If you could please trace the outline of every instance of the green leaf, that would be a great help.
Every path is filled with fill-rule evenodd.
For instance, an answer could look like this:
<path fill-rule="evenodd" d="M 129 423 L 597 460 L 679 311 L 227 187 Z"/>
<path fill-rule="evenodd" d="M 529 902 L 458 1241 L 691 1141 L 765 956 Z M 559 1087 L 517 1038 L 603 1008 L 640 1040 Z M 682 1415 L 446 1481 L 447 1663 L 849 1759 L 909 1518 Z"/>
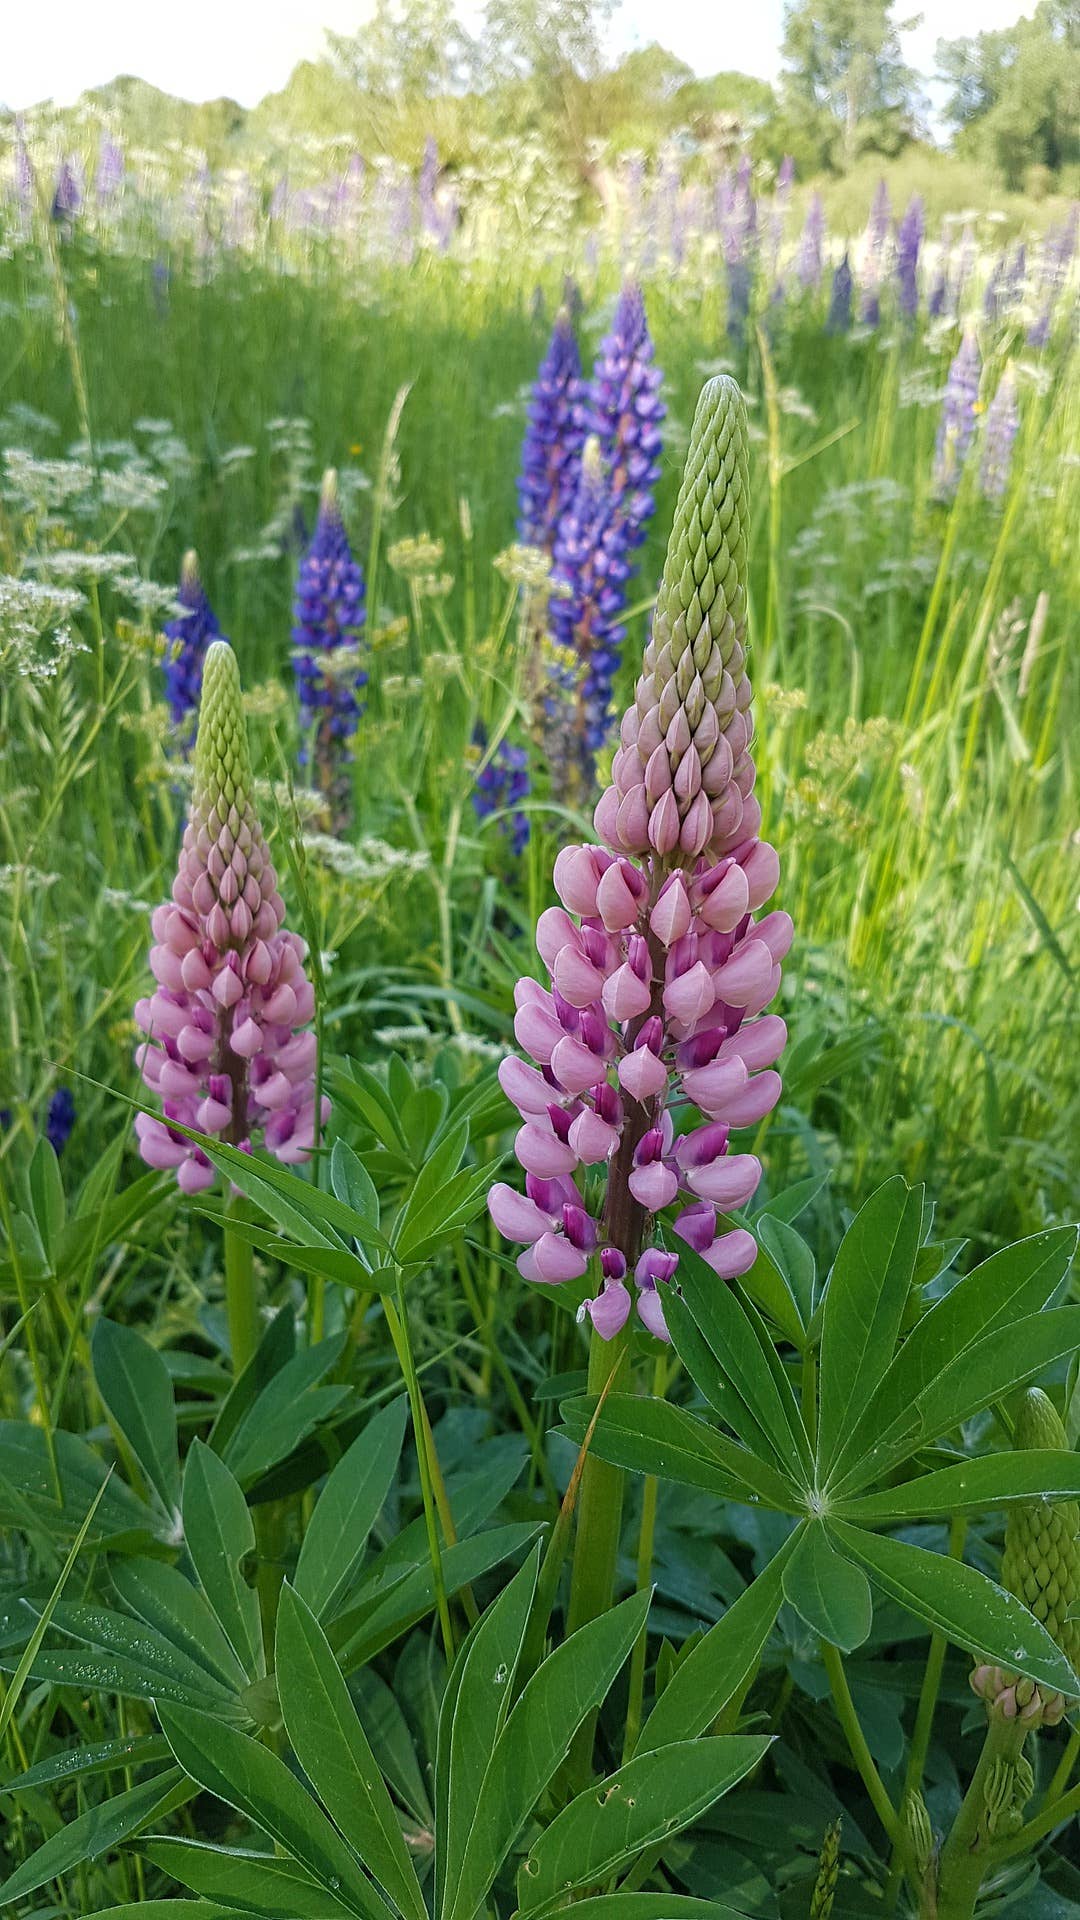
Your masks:
<path fill-rule="evenodd" d="M 293 1588 L 286 1584 L 282 1589 L 278 1621 L 276 1670 L 282 1715 L 297 1758 L 341 1832 L 346 1835 L 373 1877 L 408 1920 L 428 1920 L 426 1907 L 394 1807 L 356 1713 L 345 1682 L 318 1621 Z"/>
<path fill-rule="evenodd" d="M 871 1525 L 935 1518 L 996 1508 L 1016 1502 L 1080 1498 L 1080 1456 L 1073 1452 L 1027 1449 L 972 1458 L 920 1476 L 902 1485 L 837 1503 L 830 1510 L 853 1522 Z"/>
<path fill-rule="evenodd" d="M 598 1457 L 637 1472 L 656 1475 L 718 1496 L 760 1504 L 786 1512 L 799 1511 L 801 1497 L 793 1484 L 767 1462 L 722 1435 L 703 1419 L 665 1401 L 624 1395 L 609 1395 L 600 1413 L 590 1449 Z M 596 1406 L 589 1398 L 562 1407 L 563 1430 L 574 1443 L 581 1446 Z"/>
<path fill-rule="evenodd" d="M 759 1245 L 768 1256 L 781 1279 L 803 1334 L 811 1319 L 815 1305 L 816 1264 L 812 1252 L 795 1228 L 786 1221 L 767 1213 L 754 1223 Z M 750 1282 L 757 1266 L 742 1282 L 752 1292 Z M 782 1331 L 788 1330 L 783 1321 L 777 1320 Z"/>
<path fill-rule="evenodd" d="M 430 1560 L 405 1572 L 402 1578 L 377 1602 L 362 1597 L 332 1624 L 329 1636 L 343 1670 L 349 1672 L 367 1662 L 434 1609 L 435 1601 Z M 458 1542 L 442 1552 L 443 1576 L 448 1597 L 475 1581 L 536 1538 L 537 1525 L 522 1523 L 495 1527 Z"/>
<path fill-rule="evenodd" d="M 330 1181 L 335 1196 L 378 1231 L 380 1218 L 379 1196 L 365 1166 L 348 1142 L 339 1137 L 334 1143 L 330 1158 Z"/>
<path fill-rule="evenodd" d="M 55 1266 L 56 1251 L 66 1218 L 66 1202 L 57 1153 L 47 1137 L 43 1134 L 38 1140 L 29 1164 L 28 1175 L 29 1193 L 35 1221 L 42 1244 L 51 1265 Z"/>
<path fill-rule="evenodd" d="M 220 1682 L 202 1657 L 194 1658 L 151 1626 L 120 1613 L 92 1604 L 69 1604 L 61 1602 L 54 1608 L 53 1623 L 57 1630 L 82 1642 L 107 1661 L 125 1661 L 145 1677 L 147 1692 L 162 1691 L 164 1697 L 181 1698 L 206 1705 L 211 1704 L 224 1713 L 236 1712 L 236 1687 Z M 67 1649 L 49 1656 L 38 1656 L 34 1670 L 40 1669 L 45 1658 L 67 1662 L 73 1657 Z M 108 1681 L 97 1681 L 97 1689 L 108 1685 Z"/>
<path fill-rule="evenodd" d="M 228 1442 L 220 1449 L 221 1457 L 239 1482 L 248 1482 L 283 1459 L 324 1420 L 328 1419 L 350 1394 L 345 1386 L 322 1387 L 318 1384 L 339 1359 L 347 1337 L 343 1333 L 300 1351 L 273 1376 L 242 1416 Z"/>
<path fill-rule="evenodd" d="M 387 1920 L 390 1909 L 361 1871 L 358 1861 L 316 1802 L 282 1760 L 247 1735 L 195 1710 L 179 1713 L 169 1707 L 160 1713 L 162 1728 L 179 1765 L 198 1784 L 258 1825 L 329 1894 L 364 1920 Z"/>
<path fill-rule="evenodd" d="M 835 1550 L 821 1521 L 811 1521 L 800 1528 L 793 1551 L 783 1571 L 783 1590 L 785 1598 L 812 1631 L 842 1651 L 851 1652 L 866 1641 L 872 1627 L 873 1607 L 869 1583 L 863 1570 Z"/>
<path fill-rule="evenodd" d="M 435 1190 L 431 1190 L 425 1181 L 418 1183 L 396 1225 L 393 1237 L 393 1255 L 403 1265 L 423 1264 L 451 1234 L 470 1223 L 483 1206 L 492 1181 L 502 1163 L 496 1160 L 481 1168 L 464 1169 Z"/>
<path fill-rule="evenodd" d="M 330 1066 L 329 1080 L 336 1099 L 368 1128 L 388 1148 L 408 1147 L 408 1139 L 401 1122 L 397 1103 L 375 1074 L 361 1064 L 350 1059 L 343 1067 Z"/>
<path fill-rule="evenodd" d="M 273 1315 L 262 1334 L 254 1354 L 233 1382 L 220 1408 L 211 1430 L 208 1444 L 223 1458 L 233 1437 L 255 1401 L 269 1383 L 296 1353 L 296 1326 L 293 1308 L 287 1304 Z M 235 1216 L 230 1230 L 239 1228 L 243 1223 Z"/>
<path fill-rule="evenodd" d="M 266 1674 L 258 1595 L 244 1577 L 243 1562 L 253 1560 L 256 1545 L 253 1523 L 242 1492 L 226 1464 L 208 1447 L 195 1438 L 187 1457 L 183 1490 L 184 1533 L 188 1551 L 203 1590 L 244 1672 L 252 1682 Z"/>
<path fill-rule="evenodd" d="M 403 1395 L 372 1418 L 331 1472 L 319 1497 L 302 1543 L 294 1577 L 295 1589 L 319 1619 L 329 1616 L 345 1595 L 365 1550 L 368 1537 L 393 1483 L 401 1453 L 408 1410 L 407 1398 Z"/>
<path fill-rule="evenodd" d="M 922 1195 L 896 1176 L 877 1190 L 859 1211 L 841 1242 L 825 1296 L 820 1354 L 818 1455 L 823 1475 L 829 1473 L 853 1424 L 870 1401 L 893 1356 L 909 1292 L 921 1235 Z"/>
<path fill-rule="evenodd" d="M 0 1886 L 0 1900 L 6 1907 L 82 1863 L 96 1859 L 122 1843 L 146 1825 L 194 1797 L 191 1787 L 172 1768 L 84 1812 L 54 1834 Z"/>
<path fill-rule="evenodd" d="M 657 1700 L 643 1728 L 637 1744 L 637 1752 L 650 1751 L 703 1734 L 741 1693 L 756 1671 L 782 1603 L 782 1575 L 798 1534 L 792 1533 L 748 1588 L 744 1590 L 683 1660 Z"/>
<path fill-rule="evenodd" d="M 46 1604 L 32 1632 L 28 1643 L 15 1669 L 13 1679 L 0 1706 L 0 1742 L 5 1737 L 24 1685 L 51 1620 L 60 1603 L 65 1586 L 84 1544 L 94 1518 L 95 1512 L 105 1493 L 105 1483 L 99 1491 L 87 1514 L 72 1546 Z"/>
<path fill-rule="evenodd" d="M 194 1900 L 158 1900 L 154 1899 L 111 1908 L 87 1917 L 87 1920 L 235 1920 L 237 1910 Z"/>
<path fill-rule="evenodd" d="M 226 1901 L 229 1914 L 234 1916 L 236 1908 L 263 1916 L 287 1916 L 287 1920 L 330 1920 L 330 1916 L 350 1915 L 352 1909 L 335 1900 L 315 1879 L 293 1861 L 277 1856 L 187 1839 L 151 1837 L 141 1843 L 140 1851 L 178 1882 L 211 1899 Z"/>
<path fill-rule="evenodd" d="M 435 1782 L 436 1828 L 440 1842 L 436 1858 L 436 1907 L 441 1908 L 445 1887 L 455 1885 L 461 1872 L 487 1768 L 510 1706 L 516 1669 L 536 1588 L 540 1552 L 536 1549 L 496 1601 L 474 1625 L 460 1651 L 446 1689 L 440 1717 Z"/>
<path fill-rule="evenodd" d="M 766 1220 L 789 1224 L 799 1217 L 828 1183 L 829 1174 L 810 1175 L 762 1202 L 753 1215 L 754 1231 L 760 1236 L 760 1229 Z"/>
<path fill-rule="evenodd" d="M 120 1737 L 88 1745 L 66 1747 L 5 1782 L 2 1792 L 15 1794 L 49 1785 L 63 1785 L 71 1779 L 83 1779 L 98 1773 L 149 1764 L 169 1757 L 168 1745 L 161 1736 L 155 1734 Z"/>
<path fill-rule="evenodd" d="M 730 1394 L 721 1392 L 719 1409 L 752 1451 L 770 1456 L 775 1467 L 803 1484 L 813 1473 L 813 1453 L 795 1398 L 770 1336 L 753 1309 L 743 1305 L 733 1287 L 717 1285 L 715 1273 L 700 1256 L 687 1247 L 679 1253 L 679 1291 L 672 1291 L 667 1316 L 674 1345 L 693 1374 L 690 1350 L 683 1351 L 688 1314 L 711 1350 L 711 1373 L 718 1372 L 736 1398 L 733 1408 Z M 700 1389 L 710 1398 L 708 1379 L 695 1376 Z"/>
<path fill-rule="evenodd" d="M 916 1400 L 956 1357 L 993 1333 L 1043 1310 L 1064 1278 L 1076 1248 L 1077 1234 L 1073 1228 L 1054 1228 L 997 1252 L 957 1283 L 912 1329 L 862 1416 L 854 1424 L 835 1462 L 834 1481 L 847 1483 L 862 1458 L 877 1446 L 884 1455 L 886 1440 L 916 1427 L 911 1411 Z M 858 1477 L 863 1486 L 873 1473 Z"/>
<path fill-rule="evenodd" d="M 596 1896 L 573 1904 L 573 1920 L 747 1920 L 746 1914 L 701 1898 L 657 1893 L 631 1893 Z"/>
<path fill-rule="evenodd" d="M 1073 1696 L 1080 1694 L 1080 1682 L 1048 1632 L 1023 1603 L 977 1571 L 949 1557 L 884 1536 L 874 1535 L 837 1519 L 831 1529 L 842 1548 L 865 1567 L 874 1583 L 911 1613 L 976 1657 L 1029 1677 L 1042 1686 Z"/>
<path fill-rule="evenodd" d="M 568 1751 L 575 1732 L 589 1713 L 599 1707 L 645 1624 L 651 1595 L 646 1589 L 578 1630 L 554 1649 L 527 1684 L 507 1718 L 488 1761 L 460 1871 L 453 1881 L 448 1877 L 442 1911 L 444 1920 L 472 1920 L 520 1831 Z"/>
<path fill-rule="evenodd" d="M 89 1446 L 74 1434 L 56 1430 L 53 1436 L 64 1499 L 58 1506 L 45 1432 L 24 1420 L 0 1421 L 0 1525 L 25 1525 L 27 1508 L 32 1514 L 33 1524 L 52 1537 L 66 1539 L 77 1534 L 93 1501 L 108 1478 L 108 1470 Z M 94 1546 L 119 1542 L 147 1541 L 165 1536 L 168 1524 L 114 1476 L 110 1481 L 96 1510 L 87 1543 Z"/>
<path fill-rule="evenodd" d="M 209 1670 L 220 1684 L 232 1692 L 242 1691 L 248 1680 L 221 1625 L 204 1595 L 176 1568 L 163 1561 L 137 1558 L 112 1561 L 110 1569 L 114 1589 L 131 1613 L 161 1634 L 166 1641 L 186 1653 L 198 1666 Z"/>
<path fill-rule="evenodd" d="M 180 1472 L 177 1430 L 172 1383 L 161 1355 L 133 1329 L 99 1317 L 93 1332 L 91 1351 L 95 1380 L 105 1405 L 131 1447 L 150 1485 L 154 1488 L 169 1517 L 176 1517 L 180 1502 Z"/>
<path fill-rule="evenodd" d="M 434 1825 L 434 1814 L 426 1782 L 403 1709 L 402 1670 L 399 1662 L 393 1690 L 371 1667 L 361 1669 L 349 1680 L 349 1689 L 383 1775 L 404 1807 L 408 1809 L 419 1825 L 430 1831 Z M 420 1643 L 426 1651 L 432 1646 L 429 1639 Z"/>
<path fill-rule="evenodd" d="M 658 1751 L 640 1754 L 606 1779 L 589 1787 L 557 1815 L 528 1853 L 518 1876 L 520 1912 L 526 1913 L 579 1888 L 598 1885 L 646 1849 L 664 1844 L 708 1809 L 759 1762 L 771 1744 L 770 1737 L 728 1736 L 669 1745 Z"/>

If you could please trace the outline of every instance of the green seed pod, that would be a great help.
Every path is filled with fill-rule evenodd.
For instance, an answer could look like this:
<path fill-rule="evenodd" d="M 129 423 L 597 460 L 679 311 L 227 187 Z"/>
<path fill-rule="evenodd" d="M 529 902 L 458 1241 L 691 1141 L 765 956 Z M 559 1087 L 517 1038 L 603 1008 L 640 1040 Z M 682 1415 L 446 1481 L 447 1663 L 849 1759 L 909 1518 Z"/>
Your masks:
<path fill-rule="evenodd" d="M 841 1822 L 838 1818 L 826 1830 L 819 1858 L 819 1867 L 810 1903 L 809 1920 L 831 1920 L 839 1874 L 841 1829 Z"/>
<path fill-rule="evenodd" d="M 1080 1599 L 1080 1505 L 1075 1501 L 1045 1499 L 1009 1507 L 1002 1565 L 1002 1584 L 1026 1605 L 1045 1626 L 1074 1668 L 1080 1659 L 1080 1622 L 1067 1619 L 1069 1608 Z M 1071 1451 L 1061 1419 L 1046 1394 L 1034 1387 L 1022 1397 L 1015 1427 L 1014 1444 L 1017 1449 Z M 1027 1704 L 1020 1697 L 1021 1681 L 1016 1688 L 1019 1705 Z"/>

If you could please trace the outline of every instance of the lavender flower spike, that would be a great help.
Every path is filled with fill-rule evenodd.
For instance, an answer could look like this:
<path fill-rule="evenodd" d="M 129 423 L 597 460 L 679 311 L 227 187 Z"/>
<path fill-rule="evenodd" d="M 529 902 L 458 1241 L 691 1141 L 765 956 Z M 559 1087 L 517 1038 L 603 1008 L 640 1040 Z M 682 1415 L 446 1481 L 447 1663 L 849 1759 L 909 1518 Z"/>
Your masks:
<path fill-rule="evenodd" d="M 951 498 L 958 488 L 963 464 L 975 432 L 981 365 L 975 332 L 968 328 L 950 366 L 943 401 L 935 452 L 933 488 L 938 498 Z"/>
<path fill-rule="evenodd" d="M 198 705 L 206 650 L 214 639 L 224 638 L 202 583 L 196 552 L 189 549 L 182 562 L 178 600 L 185 611 L 165 625 L 164 635 L 171 644 L 165 667 L 166 693 L 173 723 L 178 727 L 191 720 Z"/>
<path fill-rule="evenodd" d="M 626 607 L 626 583 L 632 570 L 627 558 L 631 530 L 622 515 L 595 436 L 589 437 L 582 457 L 579 482 L 571 504 L 561 519 L 555 550 L 553 577 L 570 591 L 550 600 L 549 617 L 554 642 L 575 656 L 582 670 L 575 680 L 576 706 L 571 731 L 572 756 L 566 753 L 566 742 L 552 741 L 552 764 L 564 770 L 571 790 L 593 792 L 593 758 L 608 738 L 611 695 L 625 634 L 621 619 Z M 565 736 L 565 714 L 559 705 L 552 716 Z"/>
<path fill-rule="evenodd" d="M 796 278 L 804 289 L 816 289 L 821 281 L 825 222 L 824 206 L 820 196 L 816 191 L 809 201 L 795 265 Z"/>
<path fill-rule="evenodd" d="M 301 729 L 314 740 L 301 757 L 313 760 L 317 785 L 326 798 L 332 831 L 341 832 L 348 823 L 351 793 L 347 744 L 364 709 L 359 696 L 369 677 L 359 663 L 359 647 L 365 620 L 365 583 L 362 569 L 353 557 L 340 512 L 336 473 L 332 468 L 324 474 L 315 531 L 299 570 L 294 607 L 293 666 L 299 695 Z"/>
<path fill-rule="evenodd" d="M 1019 426 L 1019 415 L 1015 374 L 1010 364 L 1004 372 L 986 414 L 980 481 L 982 492 L 986 498 L 1000 499 L 1006 491 L 1012 459 L 1013 448 Z"/>
<path fill-rule="evenodd" d="M 749 515 L 745 408 L 733 381 L 713 379 L 701 395 L 643 670 L 595 822 L 601 844 L 567 847 L 556 860 L 554 879 L 562 904 L 540 915 L 536 943 L 551 977 L 550 992 L 529 975 L 517 984 L 515 1036 L 535 1066 L 515 1056 L 504 1061 L 499 1080 L 523 1119 L 514 1145 L 526 1178 L 524 1195 L 499 1182 L 489 1196 L 490 1213 L 506 1237 L 526 1246 L 517 1264 L 525 1279 L 554 1284 L 590 1276 L 595 1295 L 581 1309 L 602 1339 L 614 1338 L 632 1310 L 627 1278 L 633 1276 L 638 1317 L 649 1331 L 665 1339 L 664 1294 L 676 1281 L 680 1256 L 655 1244 L 660 1215 L 679 1202 L 670 1230 L 725 1279 L 746 1272 L 757 1254 L 752 1234 L 722 1219 L 751 1198 L 762 1172 L 753 1154 L 732 1150 L 737 1130 L 757 1124 L 780 1097 L 780 1079 L 772 1067 L 787 1038 L 783 1020 L 764 1012 L 777 990 L 793 924 L 783 911 L 753 918 L 776 887 L 780 862 L 761 839 L 750 748 L 750 683 L 745 671 L 746 539 Z M 607 1168 L 603 1204 L 590 1213 L 576 1178 L 582 1168 Z M 703 1122 L 676 1137 L 670 1108 L 675 1103 L 696 1107 Z"/>
<path fill-rule="evenodd" d="M 896 269 L 899 303 L 902 314 L 909 322 L 917 316 L 919 302 L 918 273 L 920 252 L 925 226 L 923 202 L 919 195 L 913 195 L 897 230 Z"/>
<path fill-rule="evenodd" d="M 518 484 L 519 503 L 518 540 L 552 554 L 559 520 L 572 498 L 578 461 L 585 437 L 583 410 L 586 388 L 581 376 L 578 351 L 568 311 L 564 306 L 557 317 L 547 354 L 541 365 L 528 408 L 528 426 L 523 444 L 521 474 Z"/>
<path fill-rule="evenodd" d="M 260 1143 L 286 1164 L 307 1159 L 314 1145 L 316 1039 L 307 1028 L 314 1014 L 314 993 L 304 974 L 305 943 L 283 927 L 285 910 L 252 799 L 253 784 L 237 663 L 229 643 L 215 639 L 206 655 L 195 757 L 193 801 L 170 901 L 156 908 L 150 921 L 155 942 L 149 960 L 158 986 L 135 1009 L 136 1024 L 148 1036 L 135 1055 L 147 1086 L 162 1098 L 163 1120 L 141 1113 L 135 1123 L 141 1155 L 150 1167 L 175 1169 L 180 1188 L 191 1194 L 211 1185 L 216 1175 L 206 1155 L 169 1124 L 174 1121 L 247 1150 Z M 323 1100 L 321 1121 L 328 1119 L 330 1102 Z"/>
<path fill-rule="evenodd" d="M 659 395 L 663 373 L 653 363 L 654 348 L 648 329 L 642 295 L 635 283 L 627 282 L 620 297 L 611 330 L 602 343 L 593 373 L 588 402 L 588 429 L 597 435 L 617 509 L 627 525 L 627 546 L 635 548 L 643 543 L 656 502 L 652 491 L 660 475 L 661 436 L 659 429 L 667 410 Z"/>

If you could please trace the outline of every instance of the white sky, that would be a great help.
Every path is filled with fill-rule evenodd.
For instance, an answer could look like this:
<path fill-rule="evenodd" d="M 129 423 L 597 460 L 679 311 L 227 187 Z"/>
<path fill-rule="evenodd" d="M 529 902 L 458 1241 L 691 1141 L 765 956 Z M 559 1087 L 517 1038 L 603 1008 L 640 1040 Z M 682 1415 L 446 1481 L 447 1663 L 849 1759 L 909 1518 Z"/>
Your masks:
<path fill-rule="evenodd" d="M 227 95 L 248 106 L 284 84 L 296 62 L 321 51 L 323 28 L 354 32 L 372 6 L 367 0 L 178 0 L 13 0 L 8 0 L 0 43 L 0 101 L 17 110 L 48 97 L 68 105 L 84 90 L 127 72 L 192 101 Z M 783 0 L 754 0 L 749 6 L 729 0 L 622 0 L 611 27 L 612 46 L 622 49 L 657 39 L 702 74 L 733 68 L 773 80 L 778 70 Z M 924 0 L 922 23 L 904 39 L 908 59 L 920 72 L 931 73 L 936 40 L 1003 26 L 1034 7 L 1029 0 Z M 465 18 L 479 15 L 477 0 L 464 0 Z"/>

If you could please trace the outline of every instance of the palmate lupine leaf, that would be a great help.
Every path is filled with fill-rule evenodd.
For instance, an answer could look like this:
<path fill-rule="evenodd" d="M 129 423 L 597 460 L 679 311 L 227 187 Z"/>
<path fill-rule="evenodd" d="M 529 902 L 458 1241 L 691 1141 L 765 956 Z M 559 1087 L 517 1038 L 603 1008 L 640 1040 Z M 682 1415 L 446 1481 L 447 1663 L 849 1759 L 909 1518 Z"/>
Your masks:
<path fill-rule="evenodd" d="M 370 1420 L 334 1468 L 320 1494 L 302 1542 L 294 1578 L 296 1592 L 319 1618 L 331 1615 L 347 1588 L 366 1548 L 368 1537 L 388 1494 L 400 1459 L 408 1411 L 407 1399 L 402 1395 Z"/>
<path fill-rule="evenodd" d="M 236 1909 L 196 1900 L 151 1900 L 133 1903 L 107 1909 L 87 1917 L 87 1920 L 235 1920 Z"/>
<path fill-rule="evenodd" d="M 870 1401 L 891 1360 L 899 1335 L 921 1237 L 923 1202 L 921 1189 L 909 1190 L 897 1176 L 878 1189 L 859 1212 L 842 1240 L 827 1287 L 822 1321 L 819 1384 L 818 1449 L 820 1473 L 827 1478 L 844 1439 Z"/>
<path fill-rule="evenodd" d="M 101 1317 L 96 1323 L 90 1345 L 95 1382 L 109 1412 L 129 1444 L 147 1480 L 158 1495 L 167 1514 L 175 1514 L 180 1501 L 180 1470 L 177 1428 L 172 1382 L 160 1353 L 134 1330 Z"/>
<path fill-rule="evenodd" d="M 185 1467 L 183 1502 L 184 1534 L 187 1548 L 200 1583 L 249 1681 L 258 1681 L 266 1672 L 258 1594 L 245 1578 L 244 1564 L 254 1556 L 256 1545 L 254 1528 L 244 1495 L 226 1464 L 197 1438 L 192 1444 Z"/>
<path fill-rule="evenodd" d="M 872 1628 L 873 1604 L 869 1583 L 862 1569 L 834 1549 L 824 1523 L 815 1520 L 799 1529 L 792 1552 L 782 1572 L 784 1596 L 807 1625 L 841 1651 L 850 1652 L 865 1642 Z"/>
<path fill-rule="evenodd" d="M 270 1853 L 176 1837 L 150 1836 L 140 1843 L 139 1852 L 180 1884 L 212 1901 L 225 1900 L 230 1916 L 239 1910 L 279 1920 L 352 1920 L 353 1908 L 338 1901 L 295 1861 Z"/>
<path fill-rule="evenodd" d="M 228 1689 L 239 1692 L 246 1684 L 246 1675 L 215 1612 L 204 1594 L 177 1568 L 161 1560 L 116 1558 L 111 1562 L 110 1573 L 114 1589 L 134 1617 L 149 1626 L 199 1664 L 209 1668 Z"/>
<path fill-rule="evenodd" d="M 196 1789 L 173 1767 L 77 1816 L 51 1837 L 0 1886 L 0 1899 L 6 1907 L 84 1863 L 101 1857 L 159 1818 L 194 1798 Z"/>

